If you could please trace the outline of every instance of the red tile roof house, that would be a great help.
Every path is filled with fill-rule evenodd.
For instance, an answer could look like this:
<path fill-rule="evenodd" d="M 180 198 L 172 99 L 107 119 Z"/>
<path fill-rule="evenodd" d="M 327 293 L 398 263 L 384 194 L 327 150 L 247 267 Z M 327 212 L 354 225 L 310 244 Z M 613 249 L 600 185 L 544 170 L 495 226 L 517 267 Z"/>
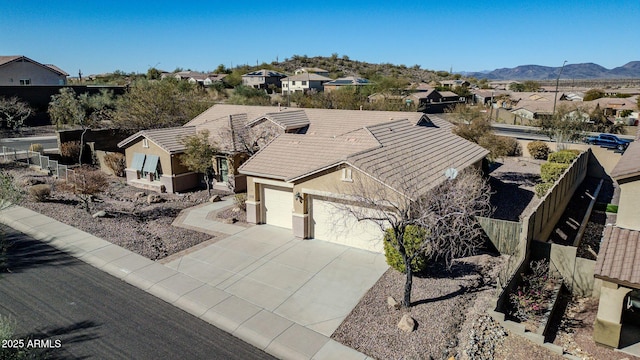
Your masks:
<path fill-rule="evenodd" d="M 640 142 L 637 138 L 627 149 L 611 173 L 611 177 L 617 182 L 620 188 L 620 199 L 617 217 L 615 225 L 606 225 L 594 272 L 596 279 L 601 281 L 599 306 L 594 328 L 594 340 L 598 343 L 616 348 L 622 348 L 640 342 L 637 335 L 640 328 L 640 215 Z"/>
<path fill-rule="evenodd" d="M 402 176 L 412 176 L 422 184 L 425 191 L 445 180 L 445 171 L 452 167 L 460 170 L 470 167 L 479 168 L 488 151 L 451 133 L 451 125 L 443 119 L 415 112 L 396 112 L 316 109 L 281 109 L 266 107 L 243 107 L 254 114 L 247 116 L 248 120 L 271 117 L 296 118 L 304 114 L 309 123 L 306 129 L 297 133 L 282 133 L 240 166 L 239 172 L 246 176 L 247 192 L 247 221 L 257 224 L 269 224 L 290 229 L 298 238 L 314 238 L 378 252 L 383 252 L 381 230 L 372 222 L 358 221 L 345 210 L 336 210 L 336 203 L 344 202 L 344 196 L 355 189 L 358 183 L 364 179 L 373 179 L 391 189 L 402 180 Z M 220 110 L 231 112 L 230 105 L 222 105 Z M 399 168 L 411 169 L 411 175 L 404 174 Z M 270 115 L 255 115 L 256 111 Z"/>

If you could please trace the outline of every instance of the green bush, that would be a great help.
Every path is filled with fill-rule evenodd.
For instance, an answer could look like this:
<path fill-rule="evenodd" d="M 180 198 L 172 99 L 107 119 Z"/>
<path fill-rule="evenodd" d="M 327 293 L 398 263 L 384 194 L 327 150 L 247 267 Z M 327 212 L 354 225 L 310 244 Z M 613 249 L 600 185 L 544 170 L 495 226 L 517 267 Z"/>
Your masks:
<path fill-rule="evenodd" d="M 33 152 L 37 152 L 41 154 L 43 154 L 44 149 L 42 144 L 36 143 L 34 143 L 29 146 L 29 151 Z"/>
<path fill-rule="evenodd" d="M 384 247 L 386 260 L 389 266 L 403 273 L 406 273 L 405 265 L 401 255 L 395 247 L 397 243 L 392 229 L 387 229 L 384 236 Z M 404 240 L 405 248 L 410 257 L 415 252 L 417 247 L 419 247 L 425 235 L 425 230 L 417 226 L 410 225 L 405 229 Z M 420 254 L 415 257 L 411 263 L 412 273 L 418 273 L 425 270 L 428 263 L 427 258 L 424 254 Z"/>
<path fill-rule="evenodd" d="M 545 196 L 552 187 L 553 187 L 554 183 L 543 182 L 545 183 L 540 183 L 535 185 L 535 192 L 538 198 L 541 198 Z"/>
<path fill-rule="evenodd" d="M 31 186 L 29 189 L 29 194 L 31 198 L 35 201 L 39 202 L 43 202 L 47 200 L 49 198 L 51 191 L 51 186 L 47 184 L 36 184 L 38 185 Z"/>
<path fill-rule="evenodd" d="M 564 164 L 558 163 L 548 162 L 541 165 L 541 179 L 545 182 L 553 183 L 560 178 L 560 177 L 569 166 L 569 164 Z"/>
<path fill-rule="evenodd" d="M 548 157 L 549 162 L 565 164 L 569 164 L 573 162 L 579 155 L 581 151 L 575 150 L 562 150 L 557 152 L 549 154 Z"/>
<path fill-rule="evenodd" d="M 548 155 L 550 152 L 550 150 L 547 144 L 541 141 L 533 141 L 533 142 L 528 143 L 527 148 L 530 154 L 534 159 L 545 160 L 547 159 Z"/>

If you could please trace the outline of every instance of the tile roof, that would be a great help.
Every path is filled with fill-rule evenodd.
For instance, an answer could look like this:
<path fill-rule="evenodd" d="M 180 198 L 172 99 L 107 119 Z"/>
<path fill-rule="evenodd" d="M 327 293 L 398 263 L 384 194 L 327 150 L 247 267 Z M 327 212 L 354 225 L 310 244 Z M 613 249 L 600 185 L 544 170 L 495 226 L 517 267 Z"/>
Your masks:
<path fill-rule="evenodd" d="M 290 181 L 295 181 L 322 170 L 341 163 L 348 163 L 392 186 L 400 184 L 402 174 L 409 172 L 422 183 L 435 185 L 444 178 L 444 171 L 451 167 L 462 169 L 484 158 L 488 151 L 451 133 L 451 125 L 443 119 L 434 116 L 428 119 L 421 113 L 360 111 L 314 109 L 305 109 L 312 123 L 306 134 L 285 134 L 281 135 L 243 164 L 240 168 L 241 173 Z M 313 121 L 320 117 L 313 112 L 323 112 L 322 119 L 327 121 Z M 402 164 L 403 171 L 398 171 L 398 164 Z M 425 185 L 425 191 L 430 189 L 430 185 Z"/>
<path fill-rule="evenodd" d="M 636 176 L 640 176 L 640 142 L 636 140 L 630 144 L 616 165 L 611 172 L 611 177 L 617 181 Z"/>
<path fill-rule="evenodd" d="M 594 271 L 595 277 L 622 285 L 634 288 L 640 288 L 640 231 L 636 231 L 609 225 L 605 228 L 602 245 L 599 252 Z"/>
<path fill-rule="evenodd" d="M 243 75 L 241 76 L 254 76 L 273 77 L 285 77 L 288 75 L 275 71 L 266 69 L 263 69 L 251 72 L 250 72 Z"/>
<path fill-rule="evenodd" d="M 445 170 L 453 167 L 460 170 L 464 169 L 482 159 L 488 154 L 487 150 L 452 133 L 450 125 L 439 127 L 429 122 L 417 124 L 404 119 L 392 122 L 368 127 L 368 129 L 379 142 L 381 146 L 373 150 L 353 155 L 348 158 L 349 163 L 396 189 L 401 191 L 408 176 L 412 177 L 412 184 L 420 184 L 425 192 L 445 179 Z"/>
<path fill-rule="evenodd" d="M 299 110 L 288 110 L 279 112 L 275 112 L 267 113 L 246 124 L 250 126 L 261 121 L 265 119 L 269 120 L 280 126 L 283 130 L 288 131 L 302 128 L 309 125 L 310 122 L 305 111 L 301 109 Z"/>
<path fill-rule="evenodd" d="M 314 73 L 301 73 L 301 74 L 289 76 L 285 78 L 282 79 L 283 82 L 290 81 L 331 81 L 332 79 L 328 77 L 324 76 Z"/>
<path fill-rule="evenodd" d="M 336 79 L 325 84 L 326 85 L 338 85 L 342 86 L 349 85 L 366 85 L 370 84 L 369 80 L 363 78 L 352 76 L 347 76 L 349 77 L 344 77 Z"/>
<path fill-rule="evenodd" d="M 164 150 L 171 154 L 183 152 L 185 148 L 181 141 L 183 137 L 195 135 L 196 133 L 196 127 L 191 126 L 189 127 L 180 127 L 157 129 L 144 130 L 136 133 L 117 144 L 118 148 L 124 148 L 140 138 L 143 137 L 148 139 Z"/>
<path fill-rule="evenodd" d="M 198 132 L 205 129 L 209 131 L 209 139 L 214 144 L 223 152 L 231 153 L 243 150 L 242 136 L 248 118 L 246 113 L 240 113 L 238 114 L 234 114 L 224 115 L 218 118 L 207 121 L 194 126 Z M 233 135 L 233 141 L 229 141 L 228 136 L 228 131 L 231 130 Z"/>
<path fill-rule="evenodd" d="M 287 181 L 304 176 L 339 163 L 345 161 L 348 155 L 374 147 L 379 146 L 377 141 L 363 129 L 349 136 L 331 137 L 312 136 L 297 134 L 282 134 L 257 153 L 240 167 L 241 172 L 245 174 L 279 179 Z"/>

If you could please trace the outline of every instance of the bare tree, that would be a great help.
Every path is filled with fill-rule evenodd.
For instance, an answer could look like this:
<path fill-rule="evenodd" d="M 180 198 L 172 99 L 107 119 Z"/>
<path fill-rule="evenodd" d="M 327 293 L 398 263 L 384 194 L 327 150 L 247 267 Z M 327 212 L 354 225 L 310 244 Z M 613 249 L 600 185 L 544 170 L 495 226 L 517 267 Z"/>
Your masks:
<path fill-rule="evenodd" d="M 210 188 L 211 181 L 210 177 L 213 167 L 213 158 L 217 150 L 215 146 L 210 143 L 208 130 L 202 130 L 196 135 L 184 137 L 180 142 L 185 146 L 185 150 L 181 160 L 182 164 L 192 171 L 203 174 L 206 183 L 208 194 L 211 195 Z"/>
<path fill-rule="evenodd" d="M 67 182 L 62 185 L 62 189 L 71 192 L 77 196 L 83 203 L 85 210 L 90 214 L 90 203 L 93 196 L 105 190 L 108 184 L 106 176 L 103 172 L 85 167 L 81 167 L 76 169 L 75 169 L 73 173 L 69 175 Z"/>
<path fill-rule="evenodd" d="M 2 127 L 16 130 L 21 127 L 26 119 L 32 114 L 33 110 L 26 102 L 20 101 L 17 97 L 5 98 L 0 96 L 0 120 L 2 123 Z"/>
<path fill-rule="evenodd" d="M 271 121 L 266 120 L 252 126 L 225 127 L 220 130 L 219 136 L 222 148 L 245 153 L 252 156 L 272 140 L 285 131 L 280 127 Z"/>
<path fill-rule="evenodd" d="M 430 185 L 409 172 L 399 169 L 400 176 L 396 177 L 397 181 L 391 183 L 392 187 L 368 176 L 359 176 L 354 180 L 353 191 L 347 197 L 354 206 L 343 204 L 335 205 L 360 221 L 372 221 L 382 229 L 393 233 L 396 242 L 390 242 L 402 257 L 406 271 L 404 292 L 401 304 L 405 307 L 410 307 L 413 273 L 411 263 L 417 256 L 424 255 L 430 261 L 443 263 L 450 270 L 454 259 L 472 254 L 481 243 L 481 229 L 475 217 L 489 215 L 491 210 L 490 201 L 490 187 L 477 171 L 468 170 L 458 173 L 451 171 L 448 179 L 425 192 Z M 417 244 L 412 251 L 407 245 L 406 238 L 407 228 L 413 226 L 422 227 Z M 384 241 L 390 241 L 386 236 Z"/>

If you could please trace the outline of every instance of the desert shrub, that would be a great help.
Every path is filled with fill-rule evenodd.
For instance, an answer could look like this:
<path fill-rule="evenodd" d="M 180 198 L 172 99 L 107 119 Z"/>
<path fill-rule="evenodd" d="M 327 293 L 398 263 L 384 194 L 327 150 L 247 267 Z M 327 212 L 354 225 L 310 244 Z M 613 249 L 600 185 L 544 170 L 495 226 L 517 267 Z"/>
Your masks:
<path fill-rule="evenodd" d="M 533 141 L 533 142 L 528 143 L 527 148 L 530 154 L 534 159 L 545 160 L 547 159 L 548 155 L 550 152 L 550 150 L 547 144 L 541 141 Z"/>
<path fill-rule="evenodd" d="M 44 149 L 42 144 L 36 143 L 34 143 L 29 146 L 29 151 L 33 152 L 37 152 L 41 154 L 43 153 Z"/>
<path fill-rule="evenodd" d="M 59 188 L 72 193 L 83 202 L 84 207 L 87 213 L 90 213 L 90 203 L 93 196 L 103 191 L 107 188 L 108 184 L 107 176 L 101 171 L 91 169 L 87 167 L 81 167 L 74 170 L 73 173 L 70 173 L 66 182 L 60 185 Z"/>
<path fill-rule="evenodd" d="M 51 186 L 47 184 L 40 184 L 32 186 L 29 189 L 29 196 L 34 200 L 38 202 L 42 202 L 46 201 L 49 197 L 51 193 Z"/>
<path fill-rule="evenodd" d="M 527 274 L 522 274 L 522 284 L 517 288 L 516 292 L 510 294 L 510 301 L 514 308 L 513 315 L 521 321 L 535 320 L 539 319 L 550 305 L 550 301 L 553 295 L 553 291 L 558 279 L 550 275 L 549 262 L 544 260 L 534 261 L 530 263 L 530 272 Z"/>
<path fill-rule="evenodd" d="M 538 198 L 541 198 L 545 196 L 552 187 L 553 187 L 554 183 L 544 182 L 535 185 L 535 192 Z"/>
<path fill-rule="evenodd" d="M 580 153 L 578 150 L 570 150 L 562 150 L 548 155 L 548 161 L 555 163 L 568 164 L 572 163 L 574 159 L 578 157 Z"/>
<path fill-rule="evenodd" d="M 124 174 L 126 166 L 125 157 L 122 153 L 109 153 L 104 156 L 105 165 L 117 176 L 121 177 L 125 175 Z"/>
<path fill-rule="evenodd" d="M 523 153 L 520 145 L 516 139 L 508 137 L 503 136 L 499 136 L 489 133 L 482 137 L 478 140 L 478 144 L 490 151 L 490 158 L 493 159 L 500 158 L 506 156 L 519 156 Z"/>
<path fill-rule="evenodd" d="M 60 152 L 61 156 L 68 160 L 72 160 L 77 161 L 79 157 L 80 151 L 81 146 L 79 141 L 71 141 L 67 142 L 61 143 L 60 148 Z"/>
<path fill-rule="evenodd" d="M 397 242 L 392 229 L 386 229 L 384 236 L 384 247 L 386 260 L 389 266 L 403 273 L 406 273 L 405 265 L 401 255 L 396 248 Z M 408 255 L 412 256 L 420 245 L 425 235 L 425 231 L 424 229 L 414 225 L 408 225 L 404 235 L 404 245 Z M 425 270 L 428 263 L 428 259 L 426 255 L 422 254 L 417 254 L 411 263 L 411 269 L 413 273 L 418 273 Z"/>
<path fill-rule="evenodd" d="M 541 179 L 545 182 L 553 183 L 560 178 L 560 177 L 569 166 L 568 164 L 556 163 L 548 162 L 541 165 Z"/>
<path fill-rule="evenodd" d="M 239 193 L 234 195 L 234 202 L 237 207 L 244 211 L 246 211 L 246 206 L 247 194 L 245 193 Z"/>

